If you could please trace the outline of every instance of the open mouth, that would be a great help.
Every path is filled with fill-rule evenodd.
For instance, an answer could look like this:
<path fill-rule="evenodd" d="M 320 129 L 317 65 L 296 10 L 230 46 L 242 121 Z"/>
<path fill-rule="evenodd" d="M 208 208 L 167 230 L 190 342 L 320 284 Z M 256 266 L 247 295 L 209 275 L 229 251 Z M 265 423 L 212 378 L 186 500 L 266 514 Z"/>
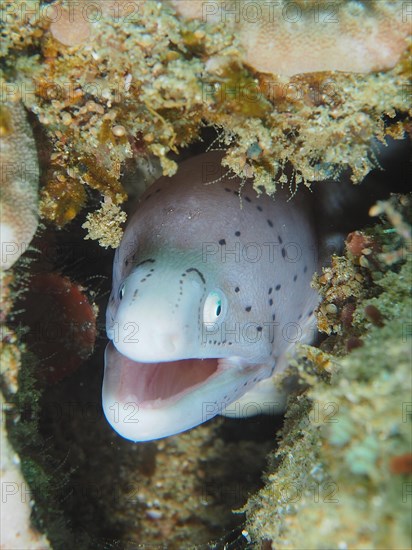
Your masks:
<path fill-rule="evenodd" d="M 149 408 L 167 405 L 167 402 L 177 400 L 208 381 L 221 370 L 218 359 L 187 359 L 168 362 L 150 363 L 145 363 L 134 361 L 120 354 L 110 343 L 106 353 L 106 368 L 114 368 L 118 376 L 116 398 L 122 402 L 129 401 L 138 403 L 140 407 Z"/>
<path fill-rule="evenodd" d="M 105 370 L 102 393 L 104 414 L 111 425 L 121 436 L 134 441 L 147 441 L 179 433 L 202 423 L 221 413 L 231 404 L 251 389 L 261 380 L 271 375 L 273 369 L 267 364 L 250 364 L 239 357 L 177 360 L 169 362 L 148 363 L 136 362 L 122 355 L 110 341 L 105 351 Z"/>

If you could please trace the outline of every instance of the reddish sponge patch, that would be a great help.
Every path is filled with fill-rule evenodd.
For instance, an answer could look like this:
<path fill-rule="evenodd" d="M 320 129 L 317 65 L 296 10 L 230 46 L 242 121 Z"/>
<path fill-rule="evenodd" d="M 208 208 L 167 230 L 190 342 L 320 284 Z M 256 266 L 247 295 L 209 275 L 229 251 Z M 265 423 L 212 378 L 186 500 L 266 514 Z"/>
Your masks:
<path fill-rule="evenodd" d="M 412 474 L 412 453 L 406 453 L 402 455 L 395 456 L 390 459 L 389 466 L 391 472 L 395 474 L 403 474 L 408 475 Z"/>
<path fill-rule="evenodd" d="M 23 321 L 29 328 L 27 338 L 28 348 L 39 358 L 39 378 L 49 383 L 56 383 L 77 369 L 93 352 L 97 332 L 96 325 L 96 312 L 86 296 L 82 287 L 68 278 L 57 273 L 41 273 L 33 276 L 30 282 L 30 290 L 23 305 L 25 310 Z"/>

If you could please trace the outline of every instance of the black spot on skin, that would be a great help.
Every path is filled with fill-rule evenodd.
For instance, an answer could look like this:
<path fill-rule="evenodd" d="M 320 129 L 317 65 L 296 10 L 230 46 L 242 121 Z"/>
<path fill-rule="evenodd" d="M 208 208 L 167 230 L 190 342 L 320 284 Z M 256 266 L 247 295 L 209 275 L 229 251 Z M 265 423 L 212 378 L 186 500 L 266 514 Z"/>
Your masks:
<path fill-rule="evenodd" d="M 235 234 L 235 236 L 239 237 L 241 234 L 241 232 L 240 231 L 236 231 Z"/>
<path fill-rule="evenodd" d="M 138 292 L 138 289 L 136 289 L 133 294 L 133 298 L 135 298 Z"/>
<path fill-rule="evenodd" d="M 232 190 L 228 188 L 224 188 L 225 191 L 230 193 L 231 191 Z"/>
<path fill-rule="evenodd" d="M 155 193 L 158 193 L 162 190 L 159 188 L 155 190 Z"/>
<path fill-rule="evenodd" d="M 244 197 L 246 201 L 250 203 L 251 202 L 252 202 L 250 198 L 247 196 Z"/>
<path fill-rule="evenodd" d="M 240 288 L 239 287 L 235 287 L 235 291 L 236 293 L 240 291 Z"/>
<path fill-rule="evenodd" d="M 275 290 L 278 291 L 280 290 L 281 286 L 279 283 L 277 286 L 276 284 Z"/>
<path fill-rule="evenodd" d="M 298 321 L 299 320 L 302 318 L 302 314 L 301 313 L 298 317 Z"/>
<path fill-rule="evenodd" d="M 240 192 L 236 190 L 232 192 L 234 193 L 233 194 L 237 196 L 241 195 L 238 193 Z"/>
<path fill-rule="evenodd" d="M 179 281 L 179 284 L 183 285 L 181 284 L 183 284 L 183 280 L 181 278 Z M 184 277 L 184 274 L 183 275 Z"/>
<path fill-rule="evenodd" d="M 258 209 L 258 211 L 262 212 L 263 209 L 262 208 L 259 204 L 256 208 Z"/>
<path fill-rule="evenodd" d="M 282 257 L 284 258 L 286 257 L 286 253 L 285 248 L 282 248 L 281 253 L 282 253 Z"/>
<path fill-rule="evenodd" d="M 276 317 L 276 316 L 275 312 L 273 315 L 272 313 L 272 320 L 275 321 Z"/>
<path fill-rule="evenodd" d="M 261 332 L 262 331 L 262 327 L 260 326 L 258 326 L 257 329 L 258 332 Z"/>
<path fill-rule="evenodd" d="M 296 282 L 297 278 L 297 274 L 295 274 L 293 278 L 293 281 Z"/>
<path fill-rule="evenodd" d="M 313 310 L 311 310 L 310 312 L 309 310 L 308 317 L 309 317 L 313 314 Z"/>
<path fill-rule="evenodd" d="M 125 265 L 128 266 L 129 262 L 129 261 L 127 258 L 125 261 Z"/>
<path fill-rule="evenodd" d="M 245 306 L 245 311 L 250 312 L 251 310 L 251 306 L 247 306 L 246 308 Z"/>
<path fill-rule="evenodd" d="M 269 305 L 272 306 L 273 304 L 273 299 L 270 299 L 269 301 Z"/>
<path fill-rule="evenodd" d="M 268 292 L 269 296 L 271 294 L 273 289 L 271 288 L 273 287 L 270 287 Z"/>
<path fill-rule="evenodd" d="M 278 241 L 281 245 L 283 242 L 282 238 L 278 235 Z"/>
<path fill-rule="evenodd" d="M 152 195 L 150 192 L 145 198 L 145 200 L 148 200 Z"/>
<path fill-rule="evenodd" d="M 140 282 L 145 282 L 146 280 L 146 278 L 142 278 Z"/>
<path fill-rule="evenodd" d="M 273 222 L 272 221 L 268 219 L 267 222 L 270 227 L 273 227 Z"/>
<path fill-rule="evenodd" d="M 303 272 L 306 273 L 308 268 L 306 267 L 308 266 L 305 266 Z"/>
<path fill-rule="evenodd" d="M 221 239 L 220 241 L 219 239 L 219 244 L 221 245 L 225 245 L 226 243 L 225 239 Z"/>

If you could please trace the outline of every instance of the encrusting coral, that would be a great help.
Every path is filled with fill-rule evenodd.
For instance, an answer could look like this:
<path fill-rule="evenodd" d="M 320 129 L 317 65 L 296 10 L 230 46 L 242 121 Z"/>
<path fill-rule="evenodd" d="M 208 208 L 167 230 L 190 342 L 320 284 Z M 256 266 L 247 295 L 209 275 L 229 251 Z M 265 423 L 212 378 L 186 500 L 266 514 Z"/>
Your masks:
<path fill-rule="evenodd" d="M 241 1 L 233 2 L 193 0 L 170 0 L 178 13 L 188 18 L 228 25 L 237 35 L 244 50 L 244 62 L 259 72 L 287 76 L 310 72 L 329 71 L 339 71 L 365 73 L 393 68 L 408 45 L 408 37 L 411 31 L 408 6 L 385 0 L 368 2 L 342 1 L 328 2 L 322 1 L 310 2 Z"/>
<path fill-rule="evenodd" d="M 0 190 L 0 231 L 1 259 L 0 266 L 4 269 L 10 268 L 27 248 L 32 239 L 38 224 L 38 198 L 39 170 L 36 146 L 24 108 L 18 97 L 3 102 L 0 106 L 0 169 L 1 173 Z"/>
<path fill-rule="evenodd" d="M 63 0 L 44 6 L 33 0 L 4 2 L 5 27 L 2 51 L 8 55 L 3 71 L 12 83 L 2 93 L 20 89 L 25 106 L 35 113 L 50 139 L 52 150 L 41 193 L 40 215 L 61 227 L 76 217 L 86 202 L 87 189 L 95 190 L 118 206 L 127 198 L 120 179 L 130 159 L 159 157 L 164 174 L 173 175 L 177 166 L 169 155 L 196 140 L 205 124 L 218 130 L 220 137 L 215 146 L 227 148 L 224 164 L 240 176 L 253 176 L 256 188 L 263 186 L 269 194 L 276 190 L 275 178 L 292 186 L 335 177 L 348 167 L 353 181 L 358 183 L 377 164 L 375 139 L 383 142 L 386 135 L 400 140 L 408 129 L 411 69 L 408 60 L 409 15 L 403 2 L 377 2 L 295 3 L 296 16 L 288 4 L 258 1 L 233 3 L 241 11 L 238 25 L 228 3 L 202 2 L 203 8 L 216 11 L 218 16 L 188 19 L 183 16 L 189 5 L 192 16 L 199 12 L 199 2 L 107 2 L 86 0 L 75 8 Z M 339 48 L 323 47 L 319 50 L 309 43 L 316 37 L 323 45 L 340 38 Z M 275 48 L 268 47 L 273 33 L 283 38 Z M 286 64 L 288 70 L 268 65 L 268 59 Z M 258 10 L 259 22 L 253 23 L 254 11 Z M 120 224 L 111 227 L 114 233 L 119 233 Z M 375 46 L 383 37 L 385 48 Z M 326 22 L 328 15 L 338 21 Z M 228 10 L 222 22 L 222 9 Z"/>

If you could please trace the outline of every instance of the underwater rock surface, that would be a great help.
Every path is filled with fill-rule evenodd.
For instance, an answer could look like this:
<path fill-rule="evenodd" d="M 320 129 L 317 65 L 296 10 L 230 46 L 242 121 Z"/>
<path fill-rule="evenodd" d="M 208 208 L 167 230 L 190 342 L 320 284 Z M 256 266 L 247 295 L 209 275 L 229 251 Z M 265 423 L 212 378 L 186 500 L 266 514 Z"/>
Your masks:
<path fill-rule="evenodd" d="M 0 209 L 1 216 L 0 223 L 0 238 L 1 254 L 0 265 L 1 269 L 9 269 L 27 249 L 37 228 L 38 222 L 38 198 L 39 170 L 36 146 L 24 108 L 17 96 L 7 101 L 2 101 L 0 107 Z"/>
<path fill-rule="evenodd" d="M 109 290 L 113 248 L 119 243 L 127 210 L 126 197 L 134 198 L 156 177 L 175 173 L 179 159 L 214 147 L 225 149 L 225 166 L 241 177 L 253 177 L 256 189 L 272 193 L 282 184 L 299 193 L 299 187 L 346 175 L 358 184 L 379 163 L 376 143 L 390 137 L 398 141 L 411 134 L 411 87 L 410 40 L 403 31 L 411 19 L 407 2 L 316 2 L 297 0 L 287 18 L 277 19 L 281 32 L 293 41 L 293 13 L 303 15 L 296 22 L 301 32 L 308 20 L 315 31 L 313 15 L 333 12 L 346 18 L 346 3 L 360 28 L 365 20 L 379 36 L 380 25 L 373 27 L 374 16 L 386 12 L 399 31 L 386 64 L 369 65 L 362 74 L 334 70 L 270 75 L 244 47 L 254 41 L 255 25 L 244 19 L 241 37 L 229 22 L 185 18 L 175 10 L 188 2 L 84 0 L 75 8 L 65 1 L 3 0 L 2 11 L 0 89 L 2 105 L 17 95 L 27 111 L 40 154 L 40 203 L 30 212 L 42 222 L 32 247 L 1 278 L 1 389 L 6 401 L 1 420 L 20 462 L 14 482 L 20 483 L 23 475 L 30 488 L 30 522 L 27 507 L 19 529 L 30 535 L 33 523 L 55 549 L 131 548 L 167 544 L 171 548 L 242 546 L 284 548 L 352 548 L 407 547 L 410 506 L 410 309 L 410 204 L 404 198 L 378 211 L 384 221 L 353 235 L 345 257 L 336 258 L 315 283 L 324 298 L 317 314 L 320 329 L 329 335 L 320 348 L 303 348 L 293 363 L 302 375 L 302 392 L 291 403 L 284 427 L 275 441 L 282 420 L 269 417 L 246 421 L 216 419 L 192 432 L 154 444 L 134 445 L 119 439 L 106 424 L 101 409 L 100 394 L 105 337 L 102 316 L 98 317 L 95 354 L 52 387 L 38 379 L 41 362 L 25 338 L 27 327 L 18 316 L 30 292 L 29 274 L 58 273 L 83 287 L 91 304 L 104 311 Z M 401 177 L 408 181 L 409 164 L 385 179 L 387 188 L 393 190 Z M 280 58 L 286 58 L 288 44 L 280 44 Z M 14 226 L 21 222 L 16 212 L 11 218 Z M 206 3 L 219 11 L 221 1 Z M 63 347 L 58 336 L 52 345 Z"/>
<path fill-rule="evenodd" d="M 292 187 L 338 176 L 348 169 L 354 182 L 360 182 L 377 163 L 373 138 L 383 142 L 386 135 L 399 140 L 409 128 L 407 118 L 410 107 L 410 31 L 405 3 L 400 1 L 316 3 L 318 13 L 311 2 L 297 2 L 295 13 L 289 13 L 282 1 L 267 13 L 267 3 L 262 0 L 253 3 L 259 14 L 259 22 L 254 22 L 246 0 L 236 3 L 241 13 L 228 11 L 223 18 L 221 0 L 204 3 L 219 14 L 219 18 L 188 19 L 176 12 L 171 2 L 83 0 L 71 14 L 68 3 L 61 0 L 50 5 L 34 0 L 6 0 L 4 4 L 5 26 L 1 52 L 5 59 L 1 87 L 4 99 L 18 90 L 26 107 L 36 115 L 50 142 L 49 161 L 43 175 L 40 209 L 43 218 L 63 227 L 77 216 L 85 205 L 87 194 L 92 191 L 119 208 L 127 196 L 120 176 L 137 163 L 146 164 L 149 173 L 153 158 L 158 158 L 164 175 L 173 175 L 177 167 L 173 153 L 195 142 L 204 126 L 215 127 L 219 133 L 214 146 L 226 149 L 224 164 L 240 176 L 253 176 L 256 186 L 275 192 L 275 179 Z M 314 39 L 323 35 L 335 37 L 339 29 L 354 26 L 358 36 L 366 21 L 374 41 L 385 36 L 385 47 L 373 49 L 385 58 L 383 63 L 372 59 L 362 68 L 340 67 L 333 62 L 314 73 L 309 65 L 290 75 L 268 73 L 266 68 L 246 63 L 244 41 L 249 42 L 250 52 L 255 52 L 253 33 L 273 20 L 286 38 L 275 48 L 281 59 L 286 59 L 291 44 L 315 51 L 296 40 L 309 34 Z M 101 236 L 93 227 L 91 235 L 112 246 L 117 246 L 120 221 L 116 226 L 110 213 L 101 227 Z M 336 55 L 337 59 L 354 59 L 358 56 L 368 58 L 368 49 L 348 34 L 347 55 Z M 260 36 L 254 62 L 259 59 L 258 52 L 272 51 Z M 183 12 L 188 3 L 179 1 L 174 5 Z M 330 11 L 334 12 L 332 23 L 324 20 Z M 240 17 L 240 38 L 236 21 Z M 390 27 L 385 33 L 381 25 Z"/>
<path fill-rule="evenodd" d="M 290 404 L 280 438 L 280 448 L 271 458 L 264 489 L 249 500 L 245 508 L 248 516 L 248 528 L 253 539 L 271 541 L 271 548 L 407 548 L 410 544 L 410 521 L 411 499 L 408 493 L 412 473 L 410 464 L 411 428 L 411 304 L 410 288 L 412 263 L 409 258 L 399 271 L 389 271 L 375 283 L 379 288 L 379 296 L 361 300 L 354 313 L 354 327 L 362 327 L 362 345 L 345 356 L 331 354 L 320 361 L 312 351 L 302 353 L 306 360 L 331 373 L 327 380 L 318 375 L 307 375 L 309 390 Z M 374 303 L 386 321 L 383 326 L 376 326 L 367 319 L 364 308 Z"/>

